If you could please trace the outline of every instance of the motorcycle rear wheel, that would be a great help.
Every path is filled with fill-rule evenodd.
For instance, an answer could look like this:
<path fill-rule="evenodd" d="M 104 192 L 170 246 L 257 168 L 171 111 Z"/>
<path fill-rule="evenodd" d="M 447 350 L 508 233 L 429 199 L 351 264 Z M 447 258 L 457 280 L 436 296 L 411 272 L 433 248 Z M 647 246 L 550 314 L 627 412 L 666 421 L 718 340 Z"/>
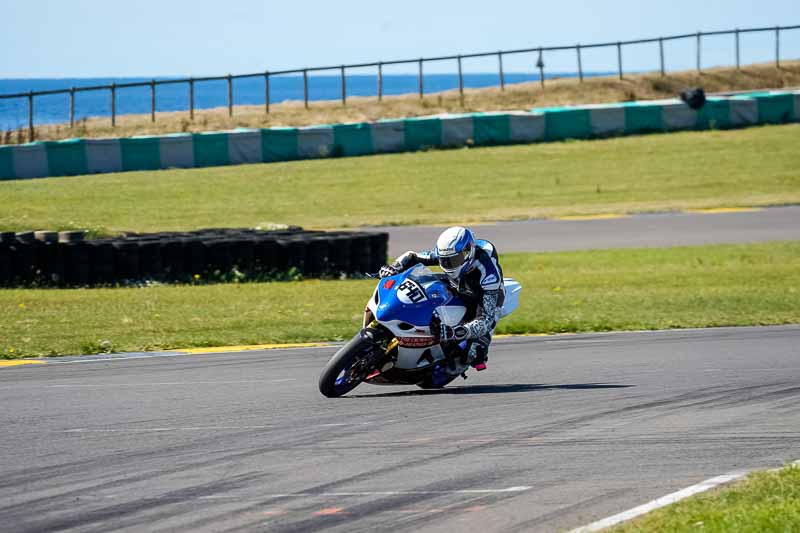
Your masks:
<path fill-rule="evenodd" d="M 372 353 L 376 348 L 375 342 L 364 336 L 363 332 L 359 332 L 356 336 L 338 350 L 327 364 L 319 378 L 319 390 L 325 397 L 334 398 L 343 396 L 359 385 L 374 368 Z"/>

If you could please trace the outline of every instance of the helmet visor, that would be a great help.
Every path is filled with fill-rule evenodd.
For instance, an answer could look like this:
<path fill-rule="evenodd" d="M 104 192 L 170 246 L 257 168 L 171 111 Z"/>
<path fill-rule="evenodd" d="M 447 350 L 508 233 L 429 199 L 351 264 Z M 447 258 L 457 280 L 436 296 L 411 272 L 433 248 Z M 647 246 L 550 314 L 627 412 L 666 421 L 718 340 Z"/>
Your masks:
<path fill-rule="evenodd" d="M 471 249 L 466 249 L 456 255 L 440 256 L 439 259 L 439 263 L 442 269 L 446 271 L 454 271 L 458 269 L 468 261 L 470 257 Z"/>

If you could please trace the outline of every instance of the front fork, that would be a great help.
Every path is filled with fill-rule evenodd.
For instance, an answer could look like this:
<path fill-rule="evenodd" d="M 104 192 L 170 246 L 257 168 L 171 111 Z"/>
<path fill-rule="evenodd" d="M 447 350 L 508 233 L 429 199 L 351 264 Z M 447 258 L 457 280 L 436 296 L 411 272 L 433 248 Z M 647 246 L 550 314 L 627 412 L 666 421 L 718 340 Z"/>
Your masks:
<path fill-rule="evenodd" d="M 371 377 L 380 373 L 385 372 L 393 367 L 397 354 L 398 340 L 387 330 L 376 321 L 374 320 L 361 330 L 362 338 L 374 344 L 375 348 L 372 353 L 375 371 Z"/>

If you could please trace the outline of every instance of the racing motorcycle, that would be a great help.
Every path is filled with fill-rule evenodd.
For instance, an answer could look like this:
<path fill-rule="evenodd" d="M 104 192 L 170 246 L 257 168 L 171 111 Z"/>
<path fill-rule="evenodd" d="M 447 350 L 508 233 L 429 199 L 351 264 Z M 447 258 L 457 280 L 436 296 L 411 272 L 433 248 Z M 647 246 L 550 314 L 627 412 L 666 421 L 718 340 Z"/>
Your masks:
<path fill-rule="evenodd" d="M 379 280 L 374 292 L 366 307 L 361 330 L 332 356 L 319 378 L 319 392 L 328 397 L 339 397 L 351 391 L 362 382 L 378 385 L 416 385 L 425 389 L 442 388 L 460 375 L 465 377 L 469 364 L 466 356 L 467 342 L 463 341 L 459 344 L 441 343 L 438 334 L 441 324 L 453 326 L 460 324 L 468 309 L 462 300 L 451 288 L 445 274 L 433 272 L 421 263 L 403 272 Z M 518 307 L 521 284 L 511 278 L 504 278 L 505 297 L 502 306 L 497 309 L 497 319 L 507 316 Z"/>

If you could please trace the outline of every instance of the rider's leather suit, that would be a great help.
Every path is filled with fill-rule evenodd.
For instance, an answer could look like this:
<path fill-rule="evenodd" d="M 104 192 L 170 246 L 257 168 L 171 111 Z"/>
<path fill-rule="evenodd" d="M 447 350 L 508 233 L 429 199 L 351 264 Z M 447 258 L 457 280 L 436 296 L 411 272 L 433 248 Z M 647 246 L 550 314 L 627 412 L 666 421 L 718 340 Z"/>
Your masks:
<path fill-rule="evenodd" d="M 497 252 L 493 244 L 485 240 L 477 239 L 474 259 L 471 267 L 456 280 L 450 280 L 450 284 L 466 304 L 467 312 L 461 325 L 466 329 L 465 339 L 470 342 L 469 355 L 479 362 L 485 360 L 497 319 L 497 310 L 502 306 L 504 299 L 503 275 Z M 397 271 L 403 271 L 419 263 L 429 266 L 438 265 L 438 257 L 435 250 L 426 250 L 421 252 L 409 251 L 398 257 L 392 265 Z"/>

